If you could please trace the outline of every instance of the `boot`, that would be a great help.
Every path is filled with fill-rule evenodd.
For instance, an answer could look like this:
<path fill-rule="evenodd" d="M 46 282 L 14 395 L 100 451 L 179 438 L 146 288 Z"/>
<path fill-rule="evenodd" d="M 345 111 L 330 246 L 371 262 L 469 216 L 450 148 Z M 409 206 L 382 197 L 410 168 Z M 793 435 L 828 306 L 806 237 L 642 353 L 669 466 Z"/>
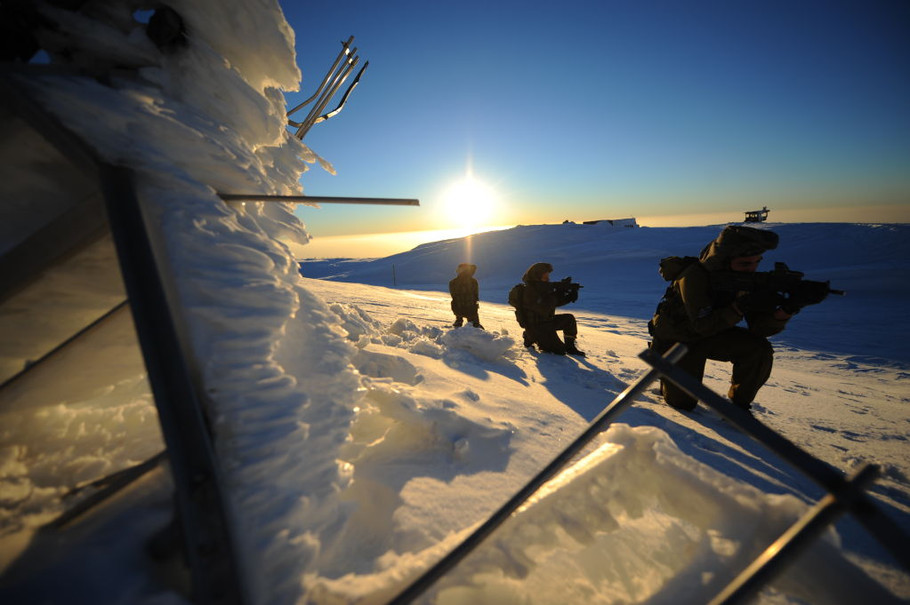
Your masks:
<path fill-rule="evenodd" d="M 741 401 L 742 397 L 737 397 L 737 389 L 736 385 L 731 385 L 728 392 L 728 399 L 735 405 L 741 409 L 751 413 L 751 402 Z"/>
<path fill-rule="evenodd" d="M 462 317 L 458 317 L 453 324 L 453 327 L 457 328 L 462 326 L 464 322 L 464 321 Z"/>
<path fill-rule="evenodd" d="M 566 353 L 573 356 L 580 357 L 586 357 L 586 354 L 578 349 L 575 344 L 575 338 L 567 337 L 566 340 Z"/>

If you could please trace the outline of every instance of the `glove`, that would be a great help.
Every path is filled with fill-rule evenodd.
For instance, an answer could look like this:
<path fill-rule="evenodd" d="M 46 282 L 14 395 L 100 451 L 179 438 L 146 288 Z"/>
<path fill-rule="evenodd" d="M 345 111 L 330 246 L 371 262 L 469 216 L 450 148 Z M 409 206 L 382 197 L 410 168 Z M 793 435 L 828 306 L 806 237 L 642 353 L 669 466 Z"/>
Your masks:
<path fill-rule="evenodd" d="M 807 281 L 800 281 L 794 290 L 788 293 L 787 298 L 780 305 L 782 309 L 788 313 L 793 314 L 806 306 L 822 302 L 828 296 L 829 290 L 829 282 Z"/>
<path fill-rule="evenodd" d="M 780 305 L 783 300 L 782 296 L 776 292 L 769 290 L 760 289 L 752 291 L 741 291 L 736 297 L 735 301 L 737 306 L 743 313 L 760 312 L 772 312 Z"/>

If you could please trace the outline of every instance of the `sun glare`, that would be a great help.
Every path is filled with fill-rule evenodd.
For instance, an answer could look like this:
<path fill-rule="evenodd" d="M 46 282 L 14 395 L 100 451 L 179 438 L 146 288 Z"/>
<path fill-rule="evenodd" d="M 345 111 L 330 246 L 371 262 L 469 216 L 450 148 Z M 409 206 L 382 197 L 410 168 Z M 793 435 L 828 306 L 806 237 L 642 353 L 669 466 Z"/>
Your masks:
<path fill-rule="evenodd" d="M 494 213 L 499 202 L 496 192 L 489 186 L 469 175 L 450 185 L 443 195 L 443 208 L 445 216 L 450 226 L 473 228 L 486 226 Z"/>

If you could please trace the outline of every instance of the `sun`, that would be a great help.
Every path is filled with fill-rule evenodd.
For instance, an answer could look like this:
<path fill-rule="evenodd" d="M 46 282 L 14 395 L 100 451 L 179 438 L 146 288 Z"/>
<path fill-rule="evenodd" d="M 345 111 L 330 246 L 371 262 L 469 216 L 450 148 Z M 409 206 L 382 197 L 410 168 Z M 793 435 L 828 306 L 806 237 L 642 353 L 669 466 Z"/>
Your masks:
<path fill-rule="evenodd" d="M 492 187 L 475 178 L 471 173 L 453 183 L 445 190 L 442 200 L 443 213 L 451 226 L 470 228 L 485 226 L 494 214 L 499 204 L 498 195 Z"/>

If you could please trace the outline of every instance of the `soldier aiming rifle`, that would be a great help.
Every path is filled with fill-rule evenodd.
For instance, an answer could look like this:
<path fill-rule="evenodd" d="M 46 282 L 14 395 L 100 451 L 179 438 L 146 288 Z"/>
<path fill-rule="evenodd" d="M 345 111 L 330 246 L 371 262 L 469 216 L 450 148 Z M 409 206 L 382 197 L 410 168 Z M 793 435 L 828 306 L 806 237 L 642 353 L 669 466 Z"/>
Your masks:
<path fill-rule="evenodd" d="M 525 273 L 520 284 L 510 291 L 509 301 L 516 309 L 516 316 L 520 324 L 524 329 L 524 346 L 529 347 L 535 345 L 543 352 L 584 357 L 585 353 L 576 347 L 577 323 L 573 314 L 555 314 L 555 308 L 577 301 L 580 284 L 571 282 L 571 277 L 567 277 L 557 282 L 550 282 L 550 274 L 553 270 L 552 264 L 540 262 L 532 265 Z M 559 338 L 557 331 L 563 331 L 564 341 Z"/>
<path fill-rule="evenodd" d="M 767 337 L 782 331 L 790 319 L 805 306 L 819 303 L 830 294 L 844 294 L 830 288 L 828 282 L 804 280 L 802 273 L 790 270 L 782 263 L 777 263 L 773 272 L 756 272 L 763 253 L 777 247 L 779 237 L 773 231 L 733 225 L 726 227 L 697 257 L 669 257 L 661 261 L 661 274 L 671 283 L 648 326 L 653 339 L 650 346 L 660 355 L 677 342 L 684 342 L 689 349 L 677 365 L 698 380 L 702 380 L 707 359 L 730 362 L 733 366 L 728 398 L 736 405 L 748 411 L 758 391 L 769 378 L 773 363 L 773 349 Z M 694 410 L 697 400 L 669 381 L 661 378 L 661 394 L 670 406 L 683 410 Z M 736 325 L 745 319 L 746 327 Z"/>

